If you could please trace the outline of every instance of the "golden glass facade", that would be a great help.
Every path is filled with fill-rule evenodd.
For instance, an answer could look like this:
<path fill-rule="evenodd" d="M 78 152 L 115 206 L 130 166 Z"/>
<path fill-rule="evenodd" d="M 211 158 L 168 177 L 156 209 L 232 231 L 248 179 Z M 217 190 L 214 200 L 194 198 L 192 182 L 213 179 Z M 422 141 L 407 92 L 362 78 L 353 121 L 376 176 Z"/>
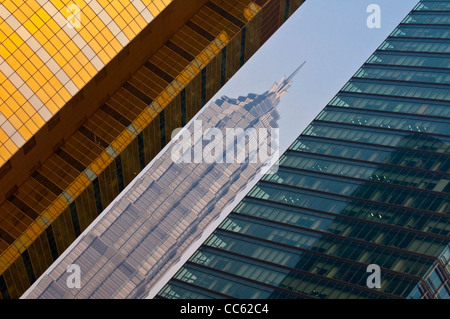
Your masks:
<path fill-rule="evenodd" d="M 128 184 L 145 167 L 170 139 L 173 130 L 186 124 L 209 99 L 215 94 L 303 2 L 302 0 L 210 0 L 137 70 L 128 79 L 99 109 L 81 123 L 77 131 L 57 146 L 49 158 L 41 161 L 31 173 L 28 179 L 9 194 L 6 201 L 0 204 L 0 297 L 18 298 Z"/>
<path fill-rule="evenodd" d="M 170 4 L 172 0 L 45 0 L 2 0 L 0 6 L 0 167 L 21 147 L 121 50 L 156 16 Z"/>

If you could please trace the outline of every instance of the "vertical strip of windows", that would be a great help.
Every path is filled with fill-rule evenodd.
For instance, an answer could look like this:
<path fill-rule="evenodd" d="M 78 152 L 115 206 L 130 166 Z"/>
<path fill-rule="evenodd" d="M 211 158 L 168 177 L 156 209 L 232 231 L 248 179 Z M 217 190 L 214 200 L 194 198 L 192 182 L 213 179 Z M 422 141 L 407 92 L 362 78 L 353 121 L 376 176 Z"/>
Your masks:
<path fill-rule="evenodd" d="M 225 46 L 222 50 L 221 63 L 221 86 L 225 85 L 226 81 L 226 68 L 227 50 Z"/>
<path fill-rule="evenodd" d="M 120 192 L 124 189 L 124 185 L 123 172 L 122 165 L 121 154 L 119 154 L 115 159 L 115 165 L 117 173 L 117 177 L 119 192 Z"/>
<path fill-rule="evenodd" d="M 96 205 L 97 212 L 99 215 L 103 211 L 101 197 L 100 188 L 98 178 L 97 178 L 92 181 L 93 186 L 94 190 L 94 194 Z"/>
<path fill-rule="evenodd" d="M 290 0 L 286 0 L 285 9 L 284 21 L 286 21 L 289 17 L 290 4 Z"/>
<path fill-rule="evenodd" d="M 139 161 L 140 166 L 140 170 L 144 169 L 146 165 L 145 164 L 145 160 L 144 141 L 143 134 L 142 132 L 137 136 L 138 142 Z"/>
<path fill-rule="evenodd" d="M 46 233 L 48 241 L 50 248 L 51 254 L 54 262 L 59 256 L 54 236 L 54 231 L 53 233 L 52 225 L 49 225 L 46 230 Z"/>
<path fill-rule="evenodd" d="M 244 65 L 245 61 L 245 52 L 246 34 L 246 27 L 244 27 L 241 32 L 241 44 L 240 61 L 240 67 L 242 67 Z"/>
<path fill-rule="evenodd" d="M 3 275 L 0 275 L 0 292 L 2 296 L 3 299 L 9 299 L 11 298 L 5 281 Z"/>
<path fill-rule="evenodd" d="M 31 263 L 30 258 L 28 251 L 29 250 L 25 250 L 22 254 L 22 258 L 30 284 L 33 284 L 36 280 L 36 279 L 33 268 Z"/>
<path fill-rule="evenodd" d="M 77 237 L 81 234 L 81 230 L 79 220 L 77 211 L 75 201 L 69 205 L 70 213 L 74 230 L 75 234 L 76 238 Z"/>
<path fill-rule="evenodd" d="M 206 103 L 206 88 L 207 72 L 206 67 L 204 67 L 201 72 L 201 107 L 203 107 Z"/>
<path fill-rule="evenodd" d="M 184 88 L 181 92 L 181 125 L 183 128 L 186 124 L 187 123 L 186 118 L 186 89 Z"/>
<path fill-rule="evenodd" d="M 166 144 L 165 124 L 165 111 L 164 109 L 159 113 L 160 125 L 160 134 L 161 148 L 163 148 Z"/>

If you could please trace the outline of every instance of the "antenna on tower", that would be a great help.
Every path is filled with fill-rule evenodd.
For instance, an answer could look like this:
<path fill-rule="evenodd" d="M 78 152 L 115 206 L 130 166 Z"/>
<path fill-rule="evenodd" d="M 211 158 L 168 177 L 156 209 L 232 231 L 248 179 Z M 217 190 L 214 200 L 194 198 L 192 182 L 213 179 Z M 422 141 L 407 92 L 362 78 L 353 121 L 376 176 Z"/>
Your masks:
<path fill-rule="evenodd" d="M 291 75 L 287 78 L 284 76 L 279 84 L 274 84 L 274 85 L 269 92 L 273 92 L 276 93 L 277 97 L 281 98 L 282 97 L 286 94 L 287 94 L 287 90 L 291 85 L 293 79 L 302 67 L 306 64 L 306 59 Z"/>
<path fill-rule="evenodd" d="M 286 82 L 291 82 L 296 75 L 302 67 L 306 64 L 306 60 L 286 79 Z"/>

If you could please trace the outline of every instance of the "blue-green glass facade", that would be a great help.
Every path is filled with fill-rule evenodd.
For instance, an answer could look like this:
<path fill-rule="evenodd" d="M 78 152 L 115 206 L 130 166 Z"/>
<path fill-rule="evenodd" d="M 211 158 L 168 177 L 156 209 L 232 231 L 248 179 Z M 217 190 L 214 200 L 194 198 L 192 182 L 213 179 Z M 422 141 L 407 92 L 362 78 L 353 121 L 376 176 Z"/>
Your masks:
<path fill-rule="evenodd" d="M 265 175 L 159 293 L 157 298 L 449 298 L 450 290 L 449 276 L 450 206 L 450 1 L 434 1 L 422 0 L 418 4 L 280 158 L 280 170 L 275 174 Z M 381 269 L 381 288 L 368 288 L 368 264 L 378 264 Z"/>

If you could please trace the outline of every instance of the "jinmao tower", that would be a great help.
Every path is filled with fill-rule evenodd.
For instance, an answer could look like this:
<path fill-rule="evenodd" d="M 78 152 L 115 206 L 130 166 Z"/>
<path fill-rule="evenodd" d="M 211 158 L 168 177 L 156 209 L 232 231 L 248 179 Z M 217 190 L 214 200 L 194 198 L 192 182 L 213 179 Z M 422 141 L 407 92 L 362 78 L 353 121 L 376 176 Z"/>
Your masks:
<path fill-rule="evenodd" d="M 122 298 L 146 298 L 155 284 L 175 263 L 213 221 L 220 217 L 221 213 L 263 168 L 270 169 L 272 157 L 276 163 L 278 156 L 278 113 L 276 108 L 290 86 L 297 69 L 290 77 L 284 78 L 263 94 L 251 94 L 234 99 L 225 96 L 207 106 L 169 144 L 118 197 L 38 280 L 27 291 L 22 298 Z M 72 265 L 77 265 L 82 275 L 82 284 L 77 290 L 67 285 L 68 274 L 65 270 Z"/>
<path fill-rule="evenodd" d="M 279 159 L 279 172 L 264 176 L 163 288 L 152 295 L 160 298 L 450 298 L 450 292 L 450 173 L 450 1 L 421 0 Z"/>

